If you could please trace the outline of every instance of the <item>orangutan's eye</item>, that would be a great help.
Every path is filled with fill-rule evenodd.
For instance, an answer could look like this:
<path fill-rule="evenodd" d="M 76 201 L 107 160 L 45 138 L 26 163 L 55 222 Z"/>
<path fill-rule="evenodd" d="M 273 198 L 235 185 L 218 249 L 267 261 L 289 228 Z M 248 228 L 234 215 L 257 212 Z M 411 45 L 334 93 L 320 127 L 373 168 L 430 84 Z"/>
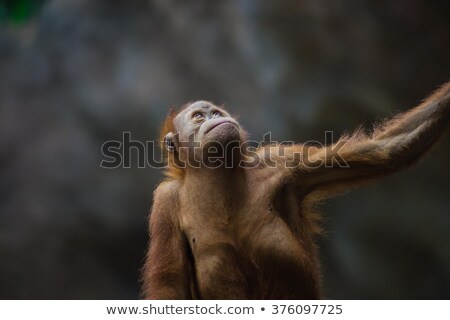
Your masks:
<path fill-rule="evenodd" d="M 199 112 L 194 112 L 196 113 L 193 113 L 192 117 L 195 119 L 201 119 L 205 117 L 203 113 Z"/>
<path fill-rule="evenodd" d="M 215 118 L 223 116 L 221 115 L 223 114 L 219 111 L 215 111 L 212 113 L 214 119 Z"/>

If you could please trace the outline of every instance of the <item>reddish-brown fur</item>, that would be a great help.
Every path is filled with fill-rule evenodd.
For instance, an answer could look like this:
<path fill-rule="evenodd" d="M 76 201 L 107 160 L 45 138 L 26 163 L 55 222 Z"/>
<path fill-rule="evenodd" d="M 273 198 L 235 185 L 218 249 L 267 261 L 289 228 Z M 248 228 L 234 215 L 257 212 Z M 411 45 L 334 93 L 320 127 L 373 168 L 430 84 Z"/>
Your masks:
<path fill-rule="evenodd" d="M 170 109 L 168 114 L 164 121 L 160 131 L 160 137 L 161 147 L 163 151 L 165 147 L 164 144 L 164 139 L 165 135 L 169 132 L 175 132 L 173 121 L 177 114 L 185 108 L 183 107 L 178 111 L 173 108 Z M 175 179 L 180 179 L 184 176 L 184 171 L 175 163 L 174 154 L 165 152 L 164 154 L 167 158 L 168 165 L 167 169 L 165 173 L 168 177 L 171 177 Z"/>
<path fill-rule="evenodd" d="M 287 146 L 283 155 L 279 155 L 280 145 L 274 145 L 270 155 L 277 165 L 273 167 L 261 164 L 256 167 L 241 167 L 209 169 L 178 168 L 173 153 L 169 152 L 168 178 L 159 185 L 155 191 L 149 229 L 151 238 L 149 251 L 143 271 L 143 297 L 153 299 L 315 299 L 320 297 L 320 275 L 315 238 L 320 232 L 317 221 L 319 217 L 313 206 L 322 199 L 346 190 L 351 187 L 391 173 L 415 163 L 436 141 L 448 125 L 450 114 L 450 83 L 447 83 L 417 107 L 386 122 L 376 128 L 370 136 L 359 130 L 351 136 L 343 137 L 337 144 L 319 149 L 307 148 L 301 145 Z M 295 152 L 310 152 L 309 163 L 320 161 L 330 161 L 335 154 L 333 147 L 347 140 L 338 153 L 349 167 L 308 166 L 302 163 L 290 168 L 285 166 L 286 162 L 293 161 Z M 161 137 L 177 132 L 173 121 L 179 113 L 171 112 L 164 123 Z M 262 147 L 255 152 L 262 158 L 269 157 Z M 218 108 L 207 104 L 207 108 Z"/>

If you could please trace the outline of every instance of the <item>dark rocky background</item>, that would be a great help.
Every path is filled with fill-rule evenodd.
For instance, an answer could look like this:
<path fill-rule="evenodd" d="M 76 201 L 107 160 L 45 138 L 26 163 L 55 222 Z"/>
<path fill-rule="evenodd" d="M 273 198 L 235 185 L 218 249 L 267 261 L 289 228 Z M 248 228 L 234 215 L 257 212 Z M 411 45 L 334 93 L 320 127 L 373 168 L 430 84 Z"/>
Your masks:
<path fill-rule="evenodd" d="M 101 146 L 106 140 L 121 139 L 122 131 L 131 131 L 134 140 L 156 140 L 158 128 L 169 107 L 200 99 L 210 100 L 240 115 L 240 120 L 257 141 L 268 130 L 276 140 L 324 140 L 324 130 L 333 130 L 336 137 L 347 129 L 352 130 L 362 123 L 369 124 L 413 106 L 442 83 L 450 79 L 450 2 L 418 0 L 383 1 L 375 0 L 232 1 L 120 0 L 2 0 L 0 8 L 0 298 L 57 299 L 133 299 L 138 297 L 138 277 L 147 245 L 146 218 L 153 190 L 161 176 L 161 170 L 136 168 L 108 170 L 100 168 Z M 354 191 L 323 206 L 328 233 L 321 243 L 324 274 L 324 293 L 327 298 L 401 299 L 450 298 L 450 152 L 448 131 L 434 151 L 415 168 L 388 178 L 372 187 Z"/>

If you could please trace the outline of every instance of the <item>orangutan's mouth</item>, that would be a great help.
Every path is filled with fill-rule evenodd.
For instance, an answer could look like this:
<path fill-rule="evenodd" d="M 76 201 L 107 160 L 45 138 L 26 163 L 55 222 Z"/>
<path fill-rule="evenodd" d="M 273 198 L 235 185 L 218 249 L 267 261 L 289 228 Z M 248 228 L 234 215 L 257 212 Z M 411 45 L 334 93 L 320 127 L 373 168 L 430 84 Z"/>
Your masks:
<path fill-rule="evenodd" d="M 205 131 L 205 135 L 206 134 L 212 130 L 213 129 L 223 124 L 231 124 L 235 126 L 236 126 L 236 124 L 228 120 L 224 120 L 224 121 L 219 122 L 213 125 Z"/>

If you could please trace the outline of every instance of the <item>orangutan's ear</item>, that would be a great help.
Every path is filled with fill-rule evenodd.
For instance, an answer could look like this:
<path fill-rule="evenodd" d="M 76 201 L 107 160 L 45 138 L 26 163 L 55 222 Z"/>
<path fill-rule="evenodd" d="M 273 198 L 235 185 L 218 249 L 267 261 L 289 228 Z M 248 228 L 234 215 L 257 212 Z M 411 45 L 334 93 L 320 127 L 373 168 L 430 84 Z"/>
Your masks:
<path fill-rule="evenodd" d="M 172 152 L 176 150 L 176 147 L 175 136 L 173 132 L 170 132 L 166 134 L 164 138 L 164 144 L 166 149 L 170 152 Z"/>

